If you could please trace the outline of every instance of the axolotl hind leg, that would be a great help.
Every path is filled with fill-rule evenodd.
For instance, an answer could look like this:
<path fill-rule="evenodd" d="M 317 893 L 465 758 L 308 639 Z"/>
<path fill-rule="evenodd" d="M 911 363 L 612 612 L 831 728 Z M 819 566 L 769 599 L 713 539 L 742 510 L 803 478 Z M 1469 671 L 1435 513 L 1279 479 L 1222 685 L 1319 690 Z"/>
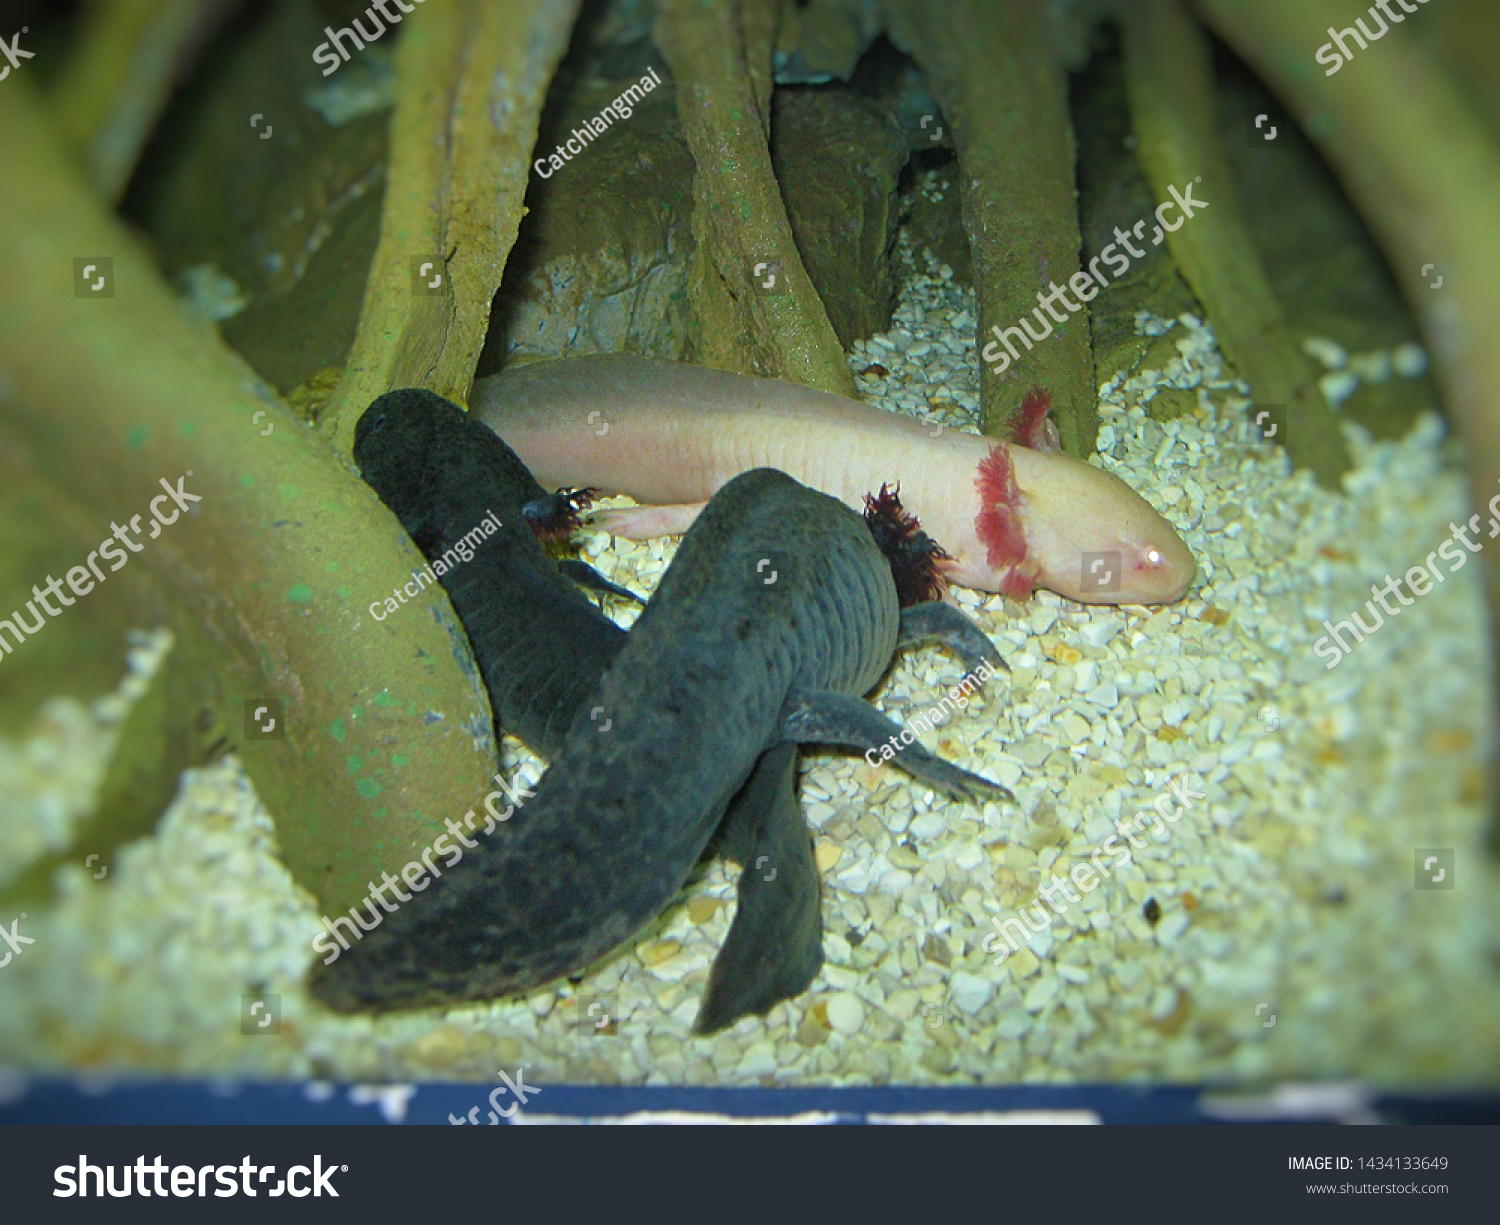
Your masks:
<path fill-rule="evenodd" d="M 750 1014 L 763 1014 L 780 1001 L 801 994 L 811 983 L 823 963 L 819 880 L 810 836 L 795 795 L 796 744 L 782 743 L 765 752 L 726 813 L 719 837 L 719 853 L 742 864 L 734 921 L 711 970 L 693 1030 L 709 1035 Z"/>
<path fill-rule="evenodd" d="M 944 646 L 960 659 L 969 673 L 978 672 L 982 666 L 1010 670 L 991 641 L 968 617 L 955 607 L 940 601 L 931 601 L 902 609 L 897 648 L 934 644 Z"/>
<path fill-rule="evenodd" d="M 952 765 L 929 752 L 909 734 L 861 700 L 836 693 L 793 690 L 784 709 L 784 734 L 787 739 L 803 743 L 831 744 L 878 752 L 883 759 L 892 760 L 913 777 L 954 796 L 979 802 L 1001 798 L 1014 801 L 1014 796 L 1006 787 Z M 911 743 L 903 742 L 903 734 L 911 736 Z"/>

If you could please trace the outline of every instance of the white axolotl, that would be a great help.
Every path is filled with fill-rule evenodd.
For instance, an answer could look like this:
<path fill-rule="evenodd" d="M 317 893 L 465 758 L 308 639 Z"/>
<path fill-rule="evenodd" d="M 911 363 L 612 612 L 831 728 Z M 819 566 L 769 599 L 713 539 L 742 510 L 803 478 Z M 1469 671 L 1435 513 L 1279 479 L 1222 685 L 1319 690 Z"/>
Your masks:
<path fill-rule="evenodd" d="M 947 553 L 946 577 L 964 586 L 1025 599 L 1037 585 L 1090 604 L 1169 603 L 1184 597 L 1195 572 L 1193 557 L 1176 532 L 1148 503 L 1117 477 L 1055 450 L 1055 431 L 1045 417 L 1050 397 L 1038 391 L 1028 395 L 1020 413 L 1026 446 L 951 429 L 782 381 L 747 377 L 703 367 L 624 355 L 601 355 L 520 366 L 476 382 L 471 409 L 508 443 L 545 486 L 585 486 L 629 496 L 645 505 L 602 513 L 595 523 L 616 534 L 637 539 L 684 532 L 714 493 L 734 476 L 758 467 L 776 468 L 858 510 L 870 491 L 897 483 L 904 506 Z"/>

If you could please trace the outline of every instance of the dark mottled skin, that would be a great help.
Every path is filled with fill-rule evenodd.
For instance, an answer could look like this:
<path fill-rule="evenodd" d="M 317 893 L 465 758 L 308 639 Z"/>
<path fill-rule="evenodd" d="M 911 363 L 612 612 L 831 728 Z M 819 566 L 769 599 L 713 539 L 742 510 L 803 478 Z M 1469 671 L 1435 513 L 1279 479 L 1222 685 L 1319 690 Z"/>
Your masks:
<path fill-rule="evenodd" d="M 545 759 L 555 756 L 585 697 L 624 644 L 625 632 L 601 614 L 539 543 L 532 523 L 568 513 L 560 495 L 548 495 L 505 442 L 459 407 L 428 390 L 408 389 L 386 393 L 372 403 L 356 426 L 354 457 L 365 479 L 397 517 L 429 562 L 438 558 L 493 510 L 502 528 L 475 547 L 473 559 L 448 570 L 439 580 L 464 628 L 492 704 L 498 742 L 500 730 L 512 732 Z"/>
<path fill-rule="evenodd" d="M 572 509 L 563 495 L 548 495 L 507 445 L 457 406 L 429 391 L 407 388 L 374 400 L 356 428 L 354 456 L 365 479 L 397 517 L 430 562 L 437 559 L 493 509 L 503 528 L 476 548 L 473 557 L 439 578 L 468 637 L 493 707 L 497 743 L 502 730 L 511 730 L 544 758 L 556 756 L 568 728 L 625 640 L 625 632 L 600 615 L 558 571 L 595 589 L 617 591 L 580 563 L 554 563 L 537 537 L 566 535 Z M 732 949 L 746 945 L 742 968 L 721 957 L 716 1001 L 723 1024 L 804 988 L 821 964 L 821 932 L 815 869 L 808 863 L 785 866 L 778 886 L 743 887 Z M 780 851 L 788 825 L 803 828 L 795 797 L 795 745 L 766 756 L 729 810 L 717 852 L 742 864 Z M 335 1007 L 403 1007 L 406 1001 L 348 988 L 345 968 L 315 973 L 313 991 Z M 790 887 L 799 895 L 766 922 L 758 916 Z M 789 923 L 798 924 L 794 948 L 777 929 Z M 809 918 L 807 881 L 813 884 Z"/>
<path fill-rule="evenodd" d="M 791 741 L 874 744 L 898 730 L 859 701 L 890 664 L 903 624 L 891 570 L 857 513 L 778 472 L 762 469 L 740 475 L 720 490 L 686 536 L 658 591 L 588 702 L 604 709 L 599 719 L 577 719 L 535 795 L 419 898 L 403 906 L 329 967 L 320 995 L 346 1008 L 410 1006 L 512 995 L 584 968 L 628 939 L 672 900 L 730 808 L 729 826 L 745 822 L 733 843 L 786 856 L 800 908 L 745 898 L 746 882 L 762 880 L 752 864 L 741 877 L 741 911 L 752 917 L 739 937 L 730 932 L 741 965 L 769 967 L 757 989 L 780 998 L 805 986 L 817 969 L 806 928 L 817 923 L 816 876 L 808 873 L 812 852 L 795 803 L 775 802 L 790 795 Z M 900 750 L 897 763 L 933 784 L 964 795 L 1009 795 L 1000 787 L 950 766 L 915 745 Z M 705 1001 L 700 1030 L 775 1001 Z M 796 967 L 778 972 L 778 950 L 758 924 L 784 934 L 788 923 L 796 930 Z M 767 750 L 766 805 L 735 796 Z M 716 964 L 713 982 L 733 984 L 738 975 Z"/>

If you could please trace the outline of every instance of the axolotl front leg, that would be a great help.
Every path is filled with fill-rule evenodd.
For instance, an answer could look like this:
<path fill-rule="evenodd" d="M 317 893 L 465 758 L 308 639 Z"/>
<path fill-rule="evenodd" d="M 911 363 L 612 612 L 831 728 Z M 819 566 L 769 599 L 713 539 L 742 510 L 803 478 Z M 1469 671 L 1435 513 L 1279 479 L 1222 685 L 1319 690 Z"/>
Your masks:
<path fill-rule="evenodd" d="M 523 503 L 522 514 L 543 544 L 568 540 L 581 525 L 579 513 L 589 507 L 598 491 L 586 489 L 566 489 Z M 587 563 L 575 558 L 564 558 L 556 561 L 557 569 L 578 586 L 599 596 L 611 595 L 643 605 L 647 602 L 635 593 L 610 581 Z"/>

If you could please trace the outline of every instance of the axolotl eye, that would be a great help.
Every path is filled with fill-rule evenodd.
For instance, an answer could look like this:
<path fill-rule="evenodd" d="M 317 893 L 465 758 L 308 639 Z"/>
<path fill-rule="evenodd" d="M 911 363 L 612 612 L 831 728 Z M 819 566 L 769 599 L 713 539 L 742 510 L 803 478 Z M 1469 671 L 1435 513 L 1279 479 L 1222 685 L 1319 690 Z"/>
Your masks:
<path fill-rule="evenodd" d="M 1129 551 L 1130 586 L 1142 597 L 1165 602 L 1175 601 L 1185 594 L 1195 572 L 1195 568 L 1191 556 L 1183 546 L 1170 550 L 1157 543 L 1143 543 Z"/>

